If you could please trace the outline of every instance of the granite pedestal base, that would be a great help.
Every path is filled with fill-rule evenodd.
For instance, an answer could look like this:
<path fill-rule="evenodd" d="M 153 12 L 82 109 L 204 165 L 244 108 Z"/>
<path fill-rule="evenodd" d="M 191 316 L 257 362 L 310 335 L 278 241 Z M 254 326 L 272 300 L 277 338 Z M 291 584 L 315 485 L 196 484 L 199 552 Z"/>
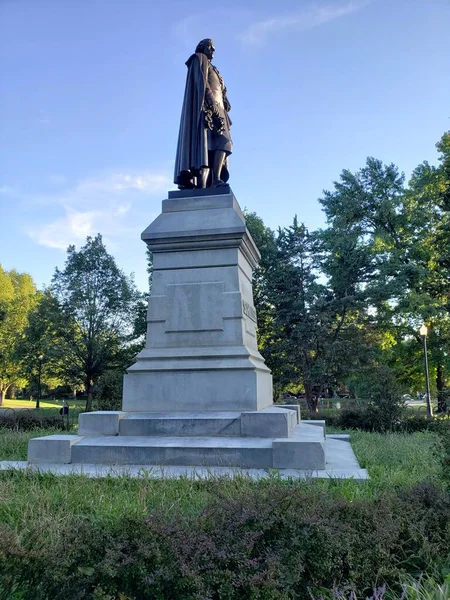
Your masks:
<path fill-rule="evenodd" d="M 324 428 L 299 422 L 296 407 L 289 409 L 274 406 L 261 411 L 243 412 L 211 412 L 128 413 L 120 411 L 93 412 L 80 415 L 78 436 L 48 436 L 31 440 L 29 445 L 28 458 L 30 464 L 53 463 L 107 464 L 111 465 L 132 464 L 157 465 L 161 467 L 178 465 L 207 467 L 212 466 L 269 469 L 285 469 L 320 470 L 325 468 L 325 443 Z"/>
<path fill-rule="evenodd" d="M 228 186 L 223 189 L 185 193 L 172 191 L 162 205 L 162 212 L 141 235 L 153 257 L 153 276 L 148 308 L 146 345 L 125 374 L 122 410 L 89 413 L 80 415 L 78 436 L 51 436 L 30 440 L 28 456 L 30 464 L 47 464 L 58 462 L 67 464 L 138 465 L 263 469 L 324 470 L 326 464 L 324 426 L 303 423 L 297 406 L 273 406 L 272 377 L 257 346 L 257 317 L 253 302 L 252 274 L 259 261 L 259 252 L 246 227 L 245 219 L 233 194 Z"/>

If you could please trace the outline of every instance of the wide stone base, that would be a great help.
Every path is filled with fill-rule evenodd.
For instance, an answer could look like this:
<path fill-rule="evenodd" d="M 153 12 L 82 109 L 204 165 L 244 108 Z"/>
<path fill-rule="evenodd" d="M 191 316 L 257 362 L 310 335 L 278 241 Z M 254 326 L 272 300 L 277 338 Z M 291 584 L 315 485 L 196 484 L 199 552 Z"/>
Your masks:
<path fill-rule="evenodd" d="M 58 452 L 58 462 L 65 463 L 122 465 L 133 464 L 168 466 L 179 465 L 205 467 L 213 466 L 266 469 L 287 469 L 320 470 L 325 468 L 325 440 L 323 427 L 298 422 L 298 409 L 273 406 L 262 411 L 201 413 L 190 412 L 180 413 L 127 413 L 120 411 L 95 412 L 80 415 L 79 436 L 47 436 L 30 440 L 28 459 L 33 464 L 55 462 L 55 453 Z"/>
<path fill-rule="evenodd" d="M 41 473 L 50 473 L 61 476 L 74 475 L 93 478 L 112 477 L 125 477 L 150 479 L 167 479 L 188 478 L 192 480 L 205 480 L 214 478 L 227 478 L 242 477 L 257 480 L 273 476 L 273 471 L 269 469 L 249 469 L 219 466 L 214 467 L 143 465 L 117 465 L 81 463 L 62 464 L 54 462 L 33 464 L 26 461 L 0 461 L 0 471 L 17 470 Z M 366 469 L 361 469 L 357 461 L 350 444 L 348 435 L 326 435 L 326 445 L 327 453 L 325 469 L 313 470 L 289 469 L 277 469 L 276 476 L 282 479 L 296 479 L 313 478 L 367 480 L 369 476 Z"/>
<path fill-rule="evenodd" d="M 169 360 L 165 363 L 166 370 L 151 371 L 147 361 L 138 358 L 135 364 L 130 367 L 124 377 L 123 410 L 128 411 L 164 411 L 170 410 L 175 411 L 239 411 L 264 409 L 272 404 L 272 378 L 269 369 L 258 369 L 247 359 L 234 359 L 237 368 L 233 368 L 230 360 L 203 361 L 190 370 L 169 369 Z"/>

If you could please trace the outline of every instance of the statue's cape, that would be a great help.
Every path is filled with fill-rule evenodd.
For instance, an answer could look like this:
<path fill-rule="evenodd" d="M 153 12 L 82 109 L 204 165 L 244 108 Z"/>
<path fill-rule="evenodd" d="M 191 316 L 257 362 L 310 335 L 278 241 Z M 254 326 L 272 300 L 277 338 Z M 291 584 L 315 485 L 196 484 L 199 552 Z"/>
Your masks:
<path fill-rule="evenodd" d="M 208 67 L 208 59 L 204 54 L 196 53 L 190 57 L 186 63 L 188 70 L 180 123 L 174 178 L 175 183 L 182 183 L 182 172 L 190 172 L 194 174 L 202 167 L 208 166 L 208 158 L 207 135 L 204 122 L 203 105 L 205 93 Z"/>

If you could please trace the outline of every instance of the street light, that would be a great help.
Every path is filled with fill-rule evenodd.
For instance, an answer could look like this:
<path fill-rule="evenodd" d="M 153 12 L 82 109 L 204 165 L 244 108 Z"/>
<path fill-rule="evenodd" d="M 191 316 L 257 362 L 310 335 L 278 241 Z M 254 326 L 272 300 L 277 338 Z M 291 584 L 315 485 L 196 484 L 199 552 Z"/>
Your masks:
<path fill-rule="evenodd" d="M 41 380 L 42 362 L 44 358 L 44 356 L 39 354 L 38 359 L 38 393 L 37 397 L 36 406 L 35 408 L 38 409 L 40 408 L 41 390 Z"/>
<path fill-rule="evenodd" d="M 423 342 L 424 356 L 424 368 L 426 388 L 427 417 L 430 419 L 433 417 L 433 413 L 431 403 L 430 391 L 428 370 L 427 349 L 426 341 L 428 330 L 424 323 L 420 328 L 419 332 L 422 337 Z"/>

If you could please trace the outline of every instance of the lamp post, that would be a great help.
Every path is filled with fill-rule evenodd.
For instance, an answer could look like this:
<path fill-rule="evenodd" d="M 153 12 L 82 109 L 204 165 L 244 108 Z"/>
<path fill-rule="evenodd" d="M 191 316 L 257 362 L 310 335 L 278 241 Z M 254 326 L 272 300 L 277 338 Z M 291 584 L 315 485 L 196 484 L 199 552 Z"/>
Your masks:
<path fill-rule="evenodd" d="M 431 403 L 430 391 L 429 380 L 428 369 L 427 348 L 426 341 L 428 330 L 424 323 L 420 328 L 419 332 L 422 337 L 423 342 L 424 356 L 424 369 L 426 388 L 426 398 L 427 412 L 427 416 L 430 420 L 433 416 L 433 413 Z"/>
<path fill-rule="evenodd" d="M 38 409 L 40 408 L 41 390 L 41 379 L 42 363 L 44 356 L 39 354 L 38 359 L 38 392 L 37 396 L 36 407 L 34 408 Z"/>

